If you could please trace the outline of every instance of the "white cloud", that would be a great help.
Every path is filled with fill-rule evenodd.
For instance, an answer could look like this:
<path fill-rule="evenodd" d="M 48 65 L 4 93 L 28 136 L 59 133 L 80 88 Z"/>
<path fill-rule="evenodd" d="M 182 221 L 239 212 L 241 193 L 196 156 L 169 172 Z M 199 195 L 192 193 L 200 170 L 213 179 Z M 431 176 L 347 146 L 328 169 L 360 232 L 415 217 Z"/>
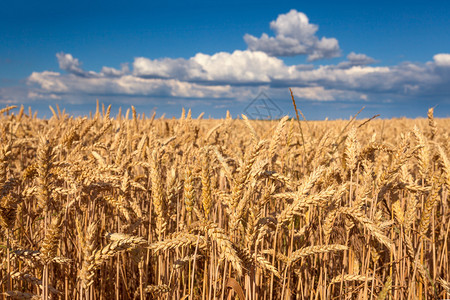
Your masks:
<path fill-rule="evenodd" d="M 66 71 L 67 73 L 82 77 L 117 77 L 125 75 L 129 73 L 129 68 L 128 64 L 122 64 L 121 70 L 120 70 L 106 66 L 102 67 L 100 74 L 92 71 L 86 71 L 81 68 L 81 64 L 77 58 L 74 58 L 71 54 L 60 52 L 56 54 L 60 69 Z"/>
<path fill-rule="evenodd" d="M 173 78 L 186 79 L 190 77 L 192 73 L 196 73 L 200 68 L 200 66 L 191 61 L 182 58 L 174 59 L 169 58 L 157 59 L 152 60 L 144 57 L 138 57 L 134 59 L 133 66 L 133 74 L 140 77 L 153 78 Z"/>
<path fill-rule="evenodd" d="M 63 52 L 61 52 L 56 54 L 58 61 L 60 69 L 73 74 L 79 76 L 87 77 L 96 75 L 92 72 L 86 72 L 81 68 L 81 64 L 78 59 L 74 58 L 71 54 L 67 54 Z"/>
<path fill-rule="evenodd" d="M 285 56 L 308 55 L 308 60 L 311 61 L 326 58 L 338 57 L 341 53 L 337 39 L 323 37 L 320 39 L 315 35 L 318 29 L 317 25 L 309 23 L 308 17 L 303 13 L 293 9 L 286 14 L 282 14 L 278 16 L 277 20 L 271 22 L 270 27 L 275 33 L 275 37 L 270 37 L 264 32 L 260 38 L 247 34 L 243 37 L 248 46 L 248 49 L 254 51 L 261 51 L 273 56 Z"/>
<path fill-rule="evenodd" d="M 68 88 L 64 82 L 64 77 L 62 77 L 60 73 L 56 72 L 46 71 L 41 72 L 34 72 L 30 75 L 28 79 L 28 83 L 35 83 L 39 85 L 44 90 L 49 92 L 60 93 L 69 92 Z"/>
<path fill-rule="evenodd" d="M 289 67 L 285 65 L 283 61 L 277 58 L 269 56 L 266 53 L 257 51 L 245 51 L 237 50 L 232 53 L 221 52 L 211 55 L 200 53 L 189 59 L 172 59 L 168 58 L 151 60 L 143 57 L 136 58 L 133 63 L 133 75 L 145 78 L 157 78 L 176 79 L 188 81 L 201 82 L 214 82 L 222 84 L 265 84 L 270 83 L 272 77 L 282 76 L 291 72 Z"/>
<path fill-rule="evenodd" d="M 45 71 L 40 73 L 34 72 L 28 79 L 28 83 L 39 85 L 43 93 L 54 94 L 83 94 L 106 95 L 154 96 L 185 97 L 212 98 L 229 97 L 233 96 L 230 92 L 230 87 L 226 85 L 210 86 L 204 86 L 193 83 L 185 82 L 175 79 L 155 79 L 141 78 L 131 75 L 126 75 L 119 77 L 86 77 L 76 76 L 72 74 L 66 75 L 62 75 L 58 73 Z"/>
<path fill-rule="evenodd" d="M 33 91 L 29 91 L 27 97 L 27 98 L 32 99 L 44 99 L 61 100 L 62 98 L 62 97 L 55 94 L 43 94 Z"/>
<path fill-rule="evenodd" d="M 450 54 L 443 53 L 441 54 L 437 54 L 433 56 L 434 62 L 436 66 L 443 67 L 450 67 Z"/>
<path fill-rule="evenodd" d="M 213 55 L 199 54 L 190 59 L 201 67 L 202 72 L 197 75 L 197 78 L 194 75 L 193 79 L 197 79 L 208 81 L 231 82 L 240 84 L 245 83 L 270 83 L 272 77 L 280 76 L 289 72 L 289 67 L 286 66 L 283 61 L 277 58 L 268 56 L 266 53 L 257 51 L 256 52 L 235 50 L 234 53 L 220 52 Z"/>
<path fill-rule="evenodd" d="M 372 58 L 364 54 L 356 54 L 355 52 L 351 52 L 351 53 L 347 55 L 347 61 L 342 62 L 337 65 L 338 68 L 349 68 L 355 66 L 360 66 L 369 65 L 375 63 L 376 61 Z"/>
<path fill-rule="evenodd" d="M 365 65 L 374 63 L 375 61 L 374 59 L 364 54 L 356 54 L 355 52 L 351 52 L 347 57 L 348 60 L 355 65 Z"/>
<path fill-rule="evenodd" d="M 211 98 L 248 99 L 256 89 L 281 88 L 294 87 L 299 98 L 323 101 L 349 99 L 370 99 L 370 95 L 426 96 L 448 94 L 450 83 L 450 75 L 448 61 L 450 54 L 439 54 L 434 56 L 433 61 L 422 64 L 405 62 L 395 66 L 368 66 L 375 60 L 363 54 L 350 53 L 345 61 L 335 65 L 323 65 L 318 67 L 297 65 L 286 65 L 282 60 L 259 51 L 237 50 L 232 53 L 222 52 L 210 55 L 200 53 L 188 59 L 165 59 L 153 60 L 142 57 L 134 59 L 132 71 L 125 64 L 121 70 L 104 67 L 100 73 L 81 70 L 80 62 L 69 54 L 59 54 L 58 58 L 64 70 L 73 70 L 68 74 L 46 71 L 32 73 L 28 80 L 29 85 L 40 87 L 34 94 L 29 94 L 29 99 L 46 96 L 50 99 L 64 95 L 127 95 L 132 96 L 190 98 L 202 99 Z"/>
<path fill-rule="evenodd" d="M 110 77 L 119 77 L 127 74 L 130 72 L 129 67 L 127 63 L 123 63 L 122 66 L 121 70 L 115 69 L 116 68 L 106 67 L 107 66 L 102 67 L 100 74 L 101 76 Z"/>
<path fill-rule="evenodd" d="M 346 100 L 352 100 L 356 99 L 363 100 L 367 100 L 367 95 L 361 93 L 350 91 L 345 91 L 334 89 L 326 89 L 321 86 L 316 87 L 292 88 L 293 93 L 296 98 L 311 100 L 323 101 Z"/>

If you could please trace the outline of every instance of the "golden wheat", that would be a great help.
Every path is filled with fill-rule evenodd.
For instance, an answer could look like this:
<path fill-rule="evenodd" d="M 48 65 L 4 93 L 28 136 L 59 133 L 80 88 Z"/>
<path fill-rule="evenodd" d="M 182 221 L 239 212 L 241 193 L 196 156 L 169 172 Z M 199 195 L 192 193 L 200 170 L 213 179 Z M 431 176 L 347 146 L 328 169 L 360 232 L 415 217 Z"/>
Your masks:
<path fill-rule="evenodd" d="M 224 119 L 205 119 L 183 109 L 180 119 L 147 117 L 132 107 L 123 116 L 121 108 L 115 118 L 111 117 L 111 106 L 97 104 L 96 112 L 88 117 L 70 117 L 56 105 L 51 119 L 38 119 L 34 111 L 10 106 L 0 110 L 0 296 L 8 299 L 232 299 L 233 293 L 248 299 L 434 299 L 448 297 L 450 277 L 449 244 L 450 119 L 435 118 L 433 109 L 428 110 L 428 118 L 380 120 L 374 118 L 327 121 L 308 121 L 286 117 L 276 120 L 233 119 L 228 111 Z"/>

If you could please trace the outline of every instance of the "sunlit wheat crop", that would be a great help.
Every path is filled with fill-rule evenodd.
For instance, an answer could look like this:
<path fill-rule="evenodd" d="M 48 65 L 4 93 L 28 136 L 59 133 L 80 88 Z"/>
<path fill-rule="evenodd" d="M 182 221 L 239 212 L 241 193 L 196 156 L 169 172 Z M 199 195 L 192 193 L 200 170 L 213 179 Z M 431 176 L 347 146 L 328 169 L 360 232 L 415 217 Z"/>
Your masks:
<path fill-rule="evenodd" d="M 50 119 L 40 119 L 30 110 L 8 107 L 0 111 L 0 293 L 7 299 L 364 299 L 450 299 L 449 231 L 450 227 L 449 192 L 450 188 L 450 119 L 434 119 L 432 109 L 426 119 L 311 121 L 285 118 L 269 121 L 249 120 L 245 117 L 234 119 L 224 112 L 224 119 L 203 119 L 183 110 L 180 119 L 159 119 L 136 112 L 133 107 L 124 115 L 110 116 L 110 108 L 98 107 L 93 117 L 71 117 L 57 108 Z"/>

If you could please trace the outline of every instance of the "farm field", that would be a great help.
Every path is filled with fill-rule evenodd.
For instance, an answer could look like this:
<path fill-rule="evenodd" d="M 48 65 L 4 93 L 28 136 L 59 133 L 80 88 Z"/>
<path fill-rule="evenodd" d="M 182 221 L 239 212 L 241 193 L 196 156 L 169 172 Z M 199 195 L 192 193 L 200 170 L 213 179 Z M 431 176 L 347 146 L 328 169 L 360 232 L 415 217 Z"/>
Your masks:
<path fill-rule="evenodd" d="M 38 119 L 31 110 L 9 107 L 0 110 L 0 292 L 5 299 L 441 299 L 450 298 L 449 232 L 450 228 L 450 119 L 435 119 L 431 108 L 426 119 L 308 121 L 284 118 L 271 121 L 253 121 L 245 118 L 233 119 L 225 111 L 223 119 L 203 119 L 183 110 L 179 119 L 163 119 L 142 115 L 133 108 L 111 117 L 109 107 L 98 107 L 91 117 L 72 117 L 57 109 L 50 119 Z"/>

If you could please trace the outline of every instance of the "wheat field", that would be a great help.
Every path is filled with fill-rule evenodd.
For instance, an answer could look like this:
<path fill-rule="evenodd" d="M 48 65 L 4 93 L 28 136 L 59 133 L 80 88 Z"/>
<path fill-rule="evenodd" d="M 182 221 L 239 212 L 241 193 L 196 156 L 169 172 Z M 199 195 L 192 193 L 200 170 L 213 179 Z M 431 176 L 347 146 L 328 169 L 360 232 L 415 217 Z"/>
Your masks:
<path fill-rule="evenodd" d="M 72 117 L 57 108 L 50 119 L 40 119 L 30 110 L 10 106 L 0 110 L 0 262 L 0 293 L 4 299 L 343 299 L 450 299 L 449 231 L 450 227 L 449 191 L 450 187 L 450 119 L 435 119 L 431 108 L 426 119 L 310 121 L 286 118 L 270 121 L 252 121 L 243 116 L 239 118 L 205 119 L 184 111 L 179 119 L 166 119 L 137 113 L 134 107 L 114 117 L 110 116 L 110 107 L 97 105 L 96 113 L 88 117 Z"/>

